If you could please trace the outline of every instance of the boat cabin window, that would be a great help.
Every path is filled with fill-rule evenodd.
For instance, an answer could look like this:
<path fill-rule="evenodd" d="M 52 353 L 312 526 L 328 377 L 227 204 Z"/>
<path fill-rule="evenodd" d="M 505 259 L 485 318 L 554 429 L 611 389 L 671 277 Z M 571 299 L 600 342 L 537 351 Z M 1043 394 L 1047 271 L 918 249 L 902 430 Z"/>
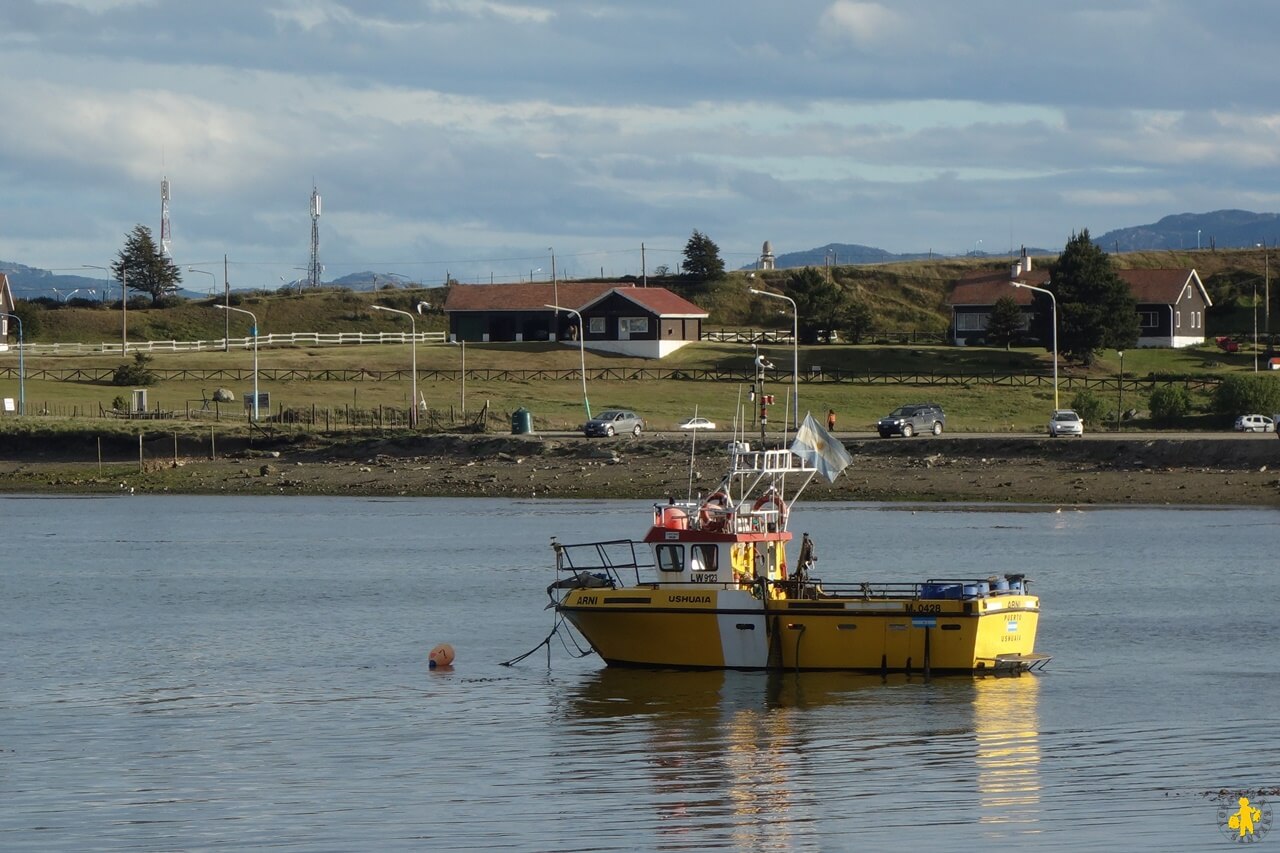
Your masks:
<path fill-rule="evenodd" d="M 691 563 L 691 570 L 697 572 L 718 572 L 718 557 L 719 549 L 717 545 L 711 544 L 698 544 L 692 546 Z"/>
<path fill-rule="evenodd" d="M 660 544 L 655 547 L 655 554 L 658 568 L 664 572 L 684 572 L 684 549 L 682 545 Z"/>

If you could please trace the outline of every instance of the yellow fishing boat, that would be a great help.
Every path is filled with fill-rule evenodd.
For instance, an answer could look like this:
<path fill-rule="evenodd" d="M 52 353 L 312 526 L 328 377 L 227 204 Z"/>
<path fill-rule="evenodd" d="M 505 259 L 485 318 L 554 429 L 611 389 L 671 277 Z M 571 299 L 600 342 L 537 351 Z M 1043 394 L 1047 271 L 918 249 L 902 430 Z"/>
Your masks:
<path fill-rule="evenodd" d="M 789 525 L 796 500 L 817 473 L 833 480 L 851 460 L 845 449 L 809 416 L 789 449 L 760 450 L 735 440 L 728 447 L 728 473 L 711 494 L 654 505 L 650 527 L 642 541 L 620 540 L 566 544 L 553 540 L 558 579 L 547 588 L 556 609 L 610 666 L 718 669 L 848 670 L 911 673 L 1022 671 L 1041 667 L 1050 658 L 1034 651 L 1041 604 L 1023 575 L 975 578 L 930 578 L 917 581 L 841 583 L 814 578 L 808 535 L 789 560 L 787 550 L 795 543 Z"/>

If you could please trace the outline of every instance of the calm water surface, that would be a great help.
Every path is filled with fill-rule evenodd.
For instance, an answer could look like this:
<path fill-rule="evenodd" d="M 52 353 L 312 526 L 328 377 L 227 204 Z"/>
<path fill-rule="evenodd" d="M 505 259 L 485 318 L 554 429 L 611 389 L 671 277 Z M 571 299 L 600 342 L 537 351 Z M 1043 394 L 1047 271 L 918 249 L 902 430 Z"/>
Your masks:
<path fill-rule="evenodd" d="M 1044 605 L 1039 648 L 1056 656 L 1042 676 L 975 679 L 611 671 L 557 642 L 513 668 L 499 664 L 537 645 L 553 625 L 544 590 L 551 580 L 549 536 L 568 542 L 642 535 L 648 506 L 631 502 L 140 497 L 2 499 L 6 533 L 0 570 L 0 850 L 61 850 L 640 850 L 1161 849 L 1226 849 L 1209 791 L 1275 786 L 1280 765 L 1276 547 L 1280 514 L 1262 510 L 1103 509 L 1055 512 L 959 507 L 917 509 L 861 504 L 810 504 L 796 515 L 818 544 L 820 577 L 852 581 L 1027 570 Z M 453 671 L 428 671 L 426 652 L 443 640 L 459 650 Z"/>

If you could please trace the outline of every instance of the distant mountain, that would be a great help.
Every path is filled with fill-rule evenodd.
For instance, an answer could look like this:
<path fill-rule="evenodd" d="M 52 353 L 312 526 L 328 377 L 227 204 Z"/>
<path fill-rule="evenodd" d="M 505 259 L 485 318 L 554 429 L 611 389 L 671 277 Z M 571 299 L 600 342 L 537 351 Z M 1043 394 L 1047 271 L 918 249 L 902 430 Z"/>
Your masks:
<path fill-rule="evenodd" d="M 1221 210 L 1202 214 L 1187 213 L 1167 216 L 1152 224 L 1114 230 L 1093 238 L 1095 243 L 1106 252 L 1122 252 L 1152 250 L 1181 250 L 1219 248 L 1249 248 L 1261 243 L 1274 246 L 1280 237 L 1280 213 L 1256 213 L 1240 210 Z"/>
<path fill-rule="evenodd" d="M 73 298 L 101 298 L 109 285 L 104 272 L 101 278 L 92 277 L 99 271 L 87 270 L 85 275 L 71 275 L 57 274 L 41 269 L 28 267 L 17 263 L 0 260 L 0 272 L 7 274 L 15 299 L 33 299 L 44 297 L 64 301 Z M 111 281 L 110 288 L 119 299 L 118 285 Z"/>
<path fill-rule="evenodd" d="M 831 243 L 821 247 L 776 255 L 775 266 L 779 269 L 786 269 L 832 265 L 851 265 L 876 264 L 933 259 L 945 256 L 934 252 L 894 254 L 882 249 L 856 244 Z M 973 252 L 966 255 L 972 257 L 996 257 L 985 252 Z M 1027 252 L 1032 255 L 1050 254 L 1045 250 L 1028 248 Z M 756 262 L 742 267 L 743 271 L 757 268 Z"/>
<path fill-rule="evenodd" d="M 119 282 L 108 280 L 106 271 L 87 270 L 85 275 L 60 274 L 11 262 L 0 260 L 0 272 L 7 274 L 13 294 L 15 299 L 37 299 L 42 297 L 64 302 L 73 299 L 93 299 L 105 301 L 119 300 Z M 209 294 L 182 288 L 177 294 L 190 299 L 204 298 Z M 186 283 L 203 284 L 207 282 L 207 277 L 201 276 L 199 281 Z M 93 277 L 97 273 L 102 277 Z"/>

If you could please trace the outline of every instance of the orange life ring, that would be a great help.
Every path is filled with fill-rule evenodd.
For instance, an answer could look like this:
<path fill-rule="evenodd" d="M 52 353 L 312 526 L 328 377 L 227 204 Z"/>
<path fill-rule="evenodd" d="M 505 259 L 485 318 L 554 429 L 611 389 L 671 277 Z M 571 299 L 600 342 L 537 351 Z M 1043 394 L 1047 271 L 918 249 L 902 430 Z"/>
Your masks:
<path fill-rule="evenodd" d="M 719 490 L 704 500 L 699 510 L 699 518 L 700 526 L 704 529 L 713 530 L 723 528 L 725 519 L 722 515 L 716 515 L 712 513 L 711 507 L 715 506 L 722 510 L 727 510 L 729 505 L 728 496 L 723 490 Z"/>
<path fill-rule="evenodd" d="M 772 506 L 778 514 L 779 527 L 785 527 L 787 510 L 785 502 L 776 494 L 770 493 L 761 496 L 754 503 L 752 508 L 753 512 L 758 512 L 768 506 Z"/>

